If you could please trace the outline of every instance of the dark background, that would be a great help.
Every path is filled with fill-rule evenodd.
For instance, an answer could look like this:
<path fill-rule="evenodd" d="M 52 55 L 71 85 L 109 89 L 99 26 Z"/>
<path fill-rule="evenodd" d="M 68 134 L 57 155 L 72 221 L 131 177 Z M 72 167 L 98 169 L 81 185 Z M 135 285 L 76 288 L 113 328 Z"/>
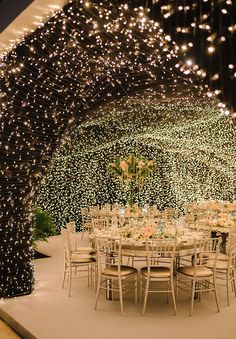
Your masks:
<path fill-rule="evenodd" d="M 33 0 L 0 0 L 0 33 L 20 14 L 23 10 L 33 2 Z"/>

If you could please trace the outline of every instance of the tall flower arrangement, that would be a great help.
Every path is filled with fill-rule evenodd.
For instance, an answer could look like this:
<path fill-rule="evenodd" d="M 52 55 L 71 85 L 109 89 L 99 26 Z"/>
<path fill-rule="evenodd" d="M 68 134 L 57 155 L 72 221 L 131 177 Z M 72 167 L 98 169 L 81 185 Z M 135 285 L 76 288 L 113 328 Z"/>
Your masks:
<path fill-rule="evenodd" d="M 128 203 L 132 206 L 134 202 L 135 191 L 139 190 L 144 184 L 144 180 L 150 176 L 155 168 L 155 161 L 147 159 L 139 154 L 130 154 L 125 158 L 117 157 L 114 162 L 109 164 L 109 168 L 112 174 L 117 177 L 120 181 L 123 188 L 125 186 L 129 188 L 129 196 Z"/>

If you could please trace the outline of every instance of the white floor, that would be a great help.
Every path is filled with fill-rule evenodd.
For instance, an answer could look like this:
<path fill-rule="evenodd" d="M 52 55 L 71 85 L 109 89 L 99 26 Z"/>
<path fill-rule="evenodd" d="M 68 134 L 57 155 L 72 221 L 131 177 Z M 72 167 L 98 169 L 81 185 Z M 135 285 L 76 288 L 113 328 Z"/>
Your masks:
<path fill-rule="evenodd" d="M 49 238 L 49 243 L 41 243 L 40 247 L 46 253 L 51 254 L 51 258 L 35 260 L 36 287 L 32 295 L 0 301 L 0 307 L 36 337 L 40 339 L 139 339 L 147 338 L 157 339 L 220 339 L 224 338 L 231 339 L 236 339 L 236 300 L 231 293 L 231 306 L 226 306 L 226 296 L 224 287 L 219 287 L 219 292 L 221 312 L 217 313 L 213 294 L 204 294 L 201 302 L 196 301 L 194 307 L 194 313 L 192 317 L 189 316 L 190 299 L 185 295 L 181 295 L 178 304 L 178 315 L 174 316 L 172 303 L 166 305 L 166 299 L 164 295 L 152 295 L 148 301 L 146 315 L 141 316 L 141 305 L 135 305 L 131 296 L 125 297 L 124 308 L 124 317 L 120 316 L 119 301 L 107 301 L 103 295 L 99 298 L 98 311 L 94 310 L 95 293 L 92 287 L 87 287 L 87 279 L 77 279 L 73 281 L 71 298 L 67 296 L 67 289 L 61 289 L 61 282 L 63 267 L 63 251 L 62 240 L 60 236 Z M 88 241 L 85 235 L 84 245 Z"/>

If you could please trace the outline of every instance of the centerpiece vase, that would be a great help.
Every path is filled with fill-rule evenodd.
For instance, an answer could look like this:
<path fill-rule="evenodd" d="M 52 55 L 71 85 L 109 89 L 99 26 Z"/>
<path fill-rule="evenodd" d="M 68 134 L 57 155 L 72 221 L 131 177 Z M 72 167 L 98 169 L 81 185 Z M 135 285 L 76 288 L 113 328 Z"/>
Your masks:
<path fill-rule="evenodd" d="M 135 192 L 134 193 L 135 186 L 135 182 L 132 180 L 131 179 L 129 186 L 129 192 L 128 201 L 127 201 L 129 205 L 131 208 L 131 210 L 134 204 Z"/>

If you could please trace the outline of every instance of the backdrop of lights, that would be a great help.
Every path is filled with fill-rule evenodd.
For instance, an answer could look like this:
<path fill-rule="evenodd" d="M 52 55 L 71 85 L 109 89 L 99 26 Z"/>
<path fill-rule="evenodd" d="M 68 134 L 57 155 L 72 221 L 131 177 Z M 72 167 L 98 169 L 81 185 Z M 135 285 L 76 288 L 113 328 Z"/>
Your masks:
<path fill-rule="evenodd" d="M 157 166 L 152 177 L 147 179 L 144 186 L 136 196 L 136 202 L 143 206 L 145 203 L 156 204 L 161 208 L 169 206 L 180 208 L 187 202 L 209 199 L 235 200 L 236 196 L 235 186 L 236 182 L 235 174 L 236 164 L 235 160 L 236 152 L 234 145 L 236 141 L 235 130 L 225 117 L 220 116 L 217 103 L 209 99 L 186 102 L 180 99 L 167 102 L 159 102 L 155 99 L 156 91 L 148 90 L 144 94 L 140 93 L 119 102 L 111 102 L 100 110 L 96 111 L 97 118 L 83 123 L 72 131 L 64 138 L 64 143 L 55 154 L 49 171 L 43 180 L 38 200 L 39 205 L 48 210 L 53 217 L 58 228 L 70 220 L 76 220 L 79 227 L 80 223 L 79 207 L 109 203 L 127 203 L 128 193 L 122 189 L 119 180 L 109 173 L 108 166 L 118 155 L 124 157 L 135 150 L 150 159 L 155 158 Z"/>
<path fill-rule="evenodd" d="M 147 104 L 146 113 L 153 107 L 158 125 L 149 135 L 138 129 L 133 135 L 134 144 L 141 145 L 143 140 L 153 142 L 155 150 L 166 148 L 169 156 L 169 148 L 173 149 L 174 141 L 168 146 L 169 133 L 164 129 L 162 147 L 157 148 L 155 139 L 162 129 L 158 123 L 167 109 L 169 123 L 174 124 L 176 115 L 181 121 L 187 110 L 176 104 L 182 99 L 188 111 L 198 99 L 208 102 L 214 95 L 206 85 L 202 85 L 202 80 L 195 77 L 196 67 L 189 63 L 182 65 L 178 54 L 179 48 L 163 31 L 160 24 L 149 19 L 143 7 L 131 11 L 126 3 L 118 6 L 106 1 L 92 2 L 82 1 L 72 1 L 47 22 L 26 38 L 1 60 L 0 67 L 1 95 L 1 169 L 0 186 L 1 190 L 0 233 L 0 296 L 6 297 L 30 293 L 33 287 L 32 247 L 31 242 L 32 209 L 36 199 L 41 178 L 45 173 L 54 152 L 62 141 L 62 149 L 67 144 L 68 135 L 63 134 L 84 121 L 83 128 L 91 125 L 91 132 L 96 141 L 96 135 L 93 129 L 93 119 L 110 113 L 112 106 L 120 115 L 120 105 L 128 112 L 133 106 L 132 100 L 137 104 Z M 224 133 L 219 133 L 222 149 L 222 155 L 218 153 L 222 163 L 230 174 L 234 163 L 228 163 L 231 158 L 230 146 L 233 126 L 227 130 L 229 137 L 224 139 Z M 172 102 L 178 106 L 178 115 L 171 106 L 163 108 L 162 101 Z M 191 125 L 191 119 L 195 120 L 196 111 L 187 116 Z M 199 117 L 204 117 L 205 108 L 199 110 Z M 206 153 L 206 162 L 211 162 L 210 153 Z M 149 191 L 143 194 L 142 202 L 149 196 Z M 124 144 L 131 148 L 132 142 L 124 140 Z M 143 146 L 143 152 L 149 154 L 149 149 Z M 87 185 L 94 185 L 93 180 L 89 180 Z M 95 144 L 91 154 L 95 157 Z M 124 106 L 123 97 L 126 102 L 131 104 Z M 115 138 L 119 138 L 119 133 L 115 133 Z"/>

